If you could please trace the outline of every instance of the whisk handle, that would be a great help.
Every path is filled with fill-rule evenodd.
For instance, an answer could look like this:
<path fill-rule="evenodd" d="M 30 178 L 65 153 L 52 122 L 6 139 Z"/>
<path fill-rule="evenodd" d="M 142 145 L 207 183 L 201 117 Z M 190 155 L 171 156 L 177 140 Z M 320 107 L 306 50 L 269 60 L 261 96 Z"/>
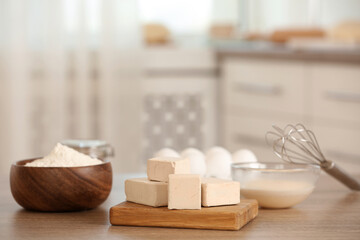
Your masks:
<path fill-rule="evenodd" d="M 349 188 L 356 191 L 360 191 L 360 183 L 354 178 L 349 175 L 343 170 L 337 166 L 336 165 L 334 162 L 328 160 L 321 165 L 322 169 L 345 185 Z"/>

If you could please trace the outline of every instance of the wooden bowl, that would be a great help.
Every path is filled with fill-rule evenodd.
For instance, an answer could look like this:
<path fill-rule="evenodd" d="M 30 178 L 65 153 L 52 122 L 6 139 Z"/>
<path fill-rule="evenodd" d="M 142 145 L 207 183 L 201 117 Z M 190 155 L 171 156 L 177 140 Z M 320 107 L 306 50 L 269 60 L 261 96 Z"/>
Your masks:
<path fill-rule="evenodd" d="M 98 165 L 79 167 L 24 167 L 25 164 L 37 159 L 30 159 L 17 162 L 11 166 L 10 181 L 11 191 L 16 202 L 24 208 L 30 210 L 54 212 L 77 211 L 91 209 L 96 207 L 105 201 L 110 193 L 112 186 L 112 169 L 110 161 Z"/>

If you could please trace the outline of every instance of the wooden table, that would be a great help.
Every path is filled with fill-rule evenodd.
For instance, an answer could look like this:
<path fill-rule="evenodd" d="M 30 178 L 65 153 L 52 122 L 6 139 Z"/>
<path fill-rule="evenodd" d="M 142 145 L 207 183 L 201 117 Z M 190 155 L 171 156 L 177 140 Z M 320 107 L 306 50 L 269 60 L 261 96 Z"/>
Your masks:
<path fill-rule="evenodd" d="M 243 238 L 250 239 L 354 239 L 360 240 L 360 192 L 351 192 L 334 180 L 324 175 L 320 178 L 316 191 L 304 202 L 291 209 L 279 210 L 272 210 L 260 209 L 258 217 L 239 231 L 226 231 L 160 228 L 111 226 L 108 217 L 108 211 L 110 207 L 124 200 L 123 182 L 125 178 L 129 179 L 130 175 L 115 176 L 113 190 L 108 200 L 100 207 L 90 211 L 67 213 L 44 213 L 27 211 L 18 206 L 11 196 L 8 178 L 2 177 L 0 184 L 0 239 L 123 239 L 239 239 Z"/>

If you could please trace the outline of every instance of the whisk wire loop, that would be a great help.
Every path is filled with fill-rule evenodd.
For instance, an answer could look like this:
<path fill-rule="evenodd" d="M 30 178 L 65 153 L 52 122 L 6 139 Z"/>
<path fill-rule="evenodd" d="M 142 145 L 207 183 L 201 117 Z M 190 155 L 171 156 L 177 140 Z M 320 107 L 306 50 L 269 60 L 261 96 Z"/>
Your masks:
<path fill-rule="evenodd" d="M 269 137 L 271 136 L 277 138 L 273 142 L 273 150 L 276 155 L 287 162 L 294 163 L 301 163 L 305 162 L 310 163 L 322 164 L 322 162 L 326 161 L 320 149 L 320 147 L 314 133 L 306 128 L 303 124 L 297 124 L 295 125 L 289 124 L 283 129 L 273 124 L 273 129 L 276 131 L 270 131 L 266 133 L 266 141 L 269 145 Z M 303 153 L 300 153 L 292 149 L 298 149 Z"/>

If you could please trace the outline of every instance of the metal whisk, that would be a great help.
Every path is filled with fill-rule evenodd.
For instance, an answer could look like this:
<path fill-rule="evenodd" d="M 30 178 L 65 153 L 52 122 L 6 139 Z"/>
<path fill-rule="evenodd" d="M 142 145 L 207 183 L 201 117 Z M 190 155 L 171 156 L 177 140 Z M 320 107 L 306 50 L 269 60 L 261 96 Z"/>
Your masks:
<path fill-rule="evenodd" d="M 357 180 L 350 176 L 341 169 L 335 165 L 335 163 L 325 158 L 321 150 L 314 133 L 302 124 L 293 125 L 289 124 L 283 129 L 273 125 L 274 131 L 270 131 L 266 133 L 266 140 L 269 145 L 270 137 L 274 137 L 272 146 L 274 152 L 278 157 L 287 162 L 297 164 L 309 163 L 319 165 L 322 169 L 335 178 L 351 189 L 359 191 L 360 189 L 360 184 Z"/>

